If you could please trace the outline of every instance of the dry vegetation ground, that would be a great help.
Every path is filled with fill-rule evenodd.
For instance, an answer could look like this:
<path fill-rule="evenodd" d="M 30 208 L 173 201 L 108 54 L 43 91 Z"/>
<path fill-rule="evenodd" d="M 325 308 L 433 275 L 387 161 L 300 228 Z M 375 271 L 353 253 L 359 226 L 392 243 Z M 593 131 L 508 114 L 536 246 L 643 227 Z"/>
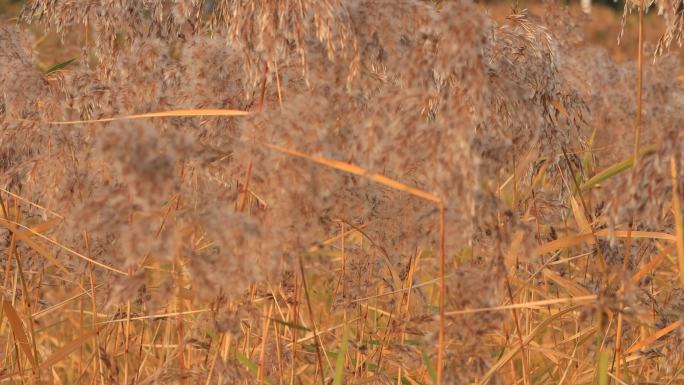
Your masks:
<path fill-rule="evenodd" d="M 658 1 L 640 24 L 638 5 L 629 9 L 620 46 L 621 14 L 597 6 L 589 19 L 573 4 L 527 2 L 528 12 L 502 4 L 415 0 L 27 1 L 4 1 L 0 30 L 0 384 L 601 384 L 684 384 L 684 229 L 681 204 L 684 190 L 684 92 L 679 81 L 678 41 L 684 21 L 683 1 Z M 665 45 L 654 61 L 657 43 Z"/>

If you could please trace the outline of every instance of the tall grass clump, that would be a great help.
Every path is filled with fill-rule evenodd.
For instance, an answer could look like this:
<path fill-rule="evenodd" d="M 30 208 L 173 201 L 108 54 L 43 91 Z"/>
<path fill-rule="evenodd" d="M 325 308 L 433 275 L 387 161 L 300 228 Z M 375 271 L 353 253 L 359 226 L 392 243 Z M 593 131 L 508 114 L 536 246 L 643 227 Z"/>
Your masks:
<path fill-rule="evenodd" d="M 634 11 L 644 17 L 664 16 L 665 33 L 653 47 L 639 45 L 639 60 L 616 62 L 605 49 L 588 44 L 581 17 L 559 3 L 545 3 L 541 17 L 518 8 L 499 19 L 471 1 L 367 0 L 223 0 L 67 1 L 31 0 L 16 19 L 0 22 L 0 263 L 2 278 L 0 321 L 0 379 L 3 383 L 136 384 L 571 384 L 679 383 L 684 381 L 684 227 L 682 223 L 684 98 L 674 43 L 681 43 L 683 2 L 626 3 L 624 21 Z"/>

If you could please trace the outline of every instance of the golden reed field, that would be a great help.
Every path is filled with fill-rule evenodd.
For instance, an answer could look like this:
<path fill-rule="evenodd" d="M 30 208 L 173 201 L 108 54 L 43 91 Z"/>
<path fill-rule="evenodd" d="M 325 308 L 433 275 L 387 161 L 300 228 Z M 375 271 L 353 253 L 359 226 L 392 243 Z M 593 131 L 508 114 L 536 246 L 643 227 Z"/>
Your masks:
<path fill-rule="evenodd" d="M 582 12 L 579 1 L 476 2 L 463 0 L 0 0 L 0 361 L 0 384 L 266 384 L 270 385 L 587 384 L 684 384 L 684 93 L 680 60 L 684 33 L 684 0 L 631 0 L 607 6 L 595 0 L 590 15 Z"/>

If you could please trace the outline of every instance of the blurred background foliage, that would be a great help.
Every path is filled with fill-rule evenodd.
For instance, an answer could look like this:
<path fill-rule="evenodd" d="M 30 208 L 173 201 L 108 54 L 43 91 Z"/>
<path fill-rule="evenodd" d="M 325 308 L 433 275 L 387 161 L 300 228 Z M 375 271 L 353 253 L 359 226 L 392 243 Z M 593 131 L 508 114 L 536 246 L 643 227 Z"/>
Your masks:
<path fill-rule="evenodd" d="M 16 14 L 20 10 L 22 5 L 26 0 L 0 0 L 0 12 L 4 15 L 11 15 Z"/>
<path fill-rule="evenodd" d="M 620 32 L 620 23 L 624 6 L 624 1 L 602 0 L 592 0 L 593 7 L 590 15 L 584 15 L 584 27 L 587 44 L 600 45 L 608 49 L 617 60 L 633 60 L 636 56 L 635 44 L 629 44 L 636 41 L 637 37 L 636 18 L 628 18 L 622 45 L 617 45 L 617 38 Z M 484 8 L 497 20 L 502 20 L 511 13 L 512 8 L 527 8 L 532 16 L 543 13 L 544 0 L 473 0 Z M 662 22 L 654 10 L 646 15 L 646 52 L 650 51 L 649 47 L 654 46 L 663 31 Z M 15 21 L 23 6 L 28 0 L 0 0 L 0 21 L 9 22 Z M 64 49 L 49 36 L 37 35 L 42 40 L 40 52 L 42 58 L 48 51 L 59 58 L 67 56 L 58 52 Z M 582 15 L 580 0 L 557 0 L 557 4 L 567 6 L 576 14 Z M 426 0 L 442 3 L 454 0 Z"/>
<path fill-rule="evenodd" d="M 592 0 L 591 14 L 587 14 L 582 11 L 581 0 L 472 0 L 483 8 L 495 20 L 501 25 L 514 9 L 527 9 L 532 20 L 539 19 L 545 12 L 544 7 L 550 3 L 555 3 L 567 7 L 580 23 L 580 27 L 584 33 L 583 45 L 603 46 L 617 62 L 637 60 L 638 19 L 633 13 L 626 18 L 621 44 L 617 42 L 620 34 L 625 0 Z M 38 27 L 32 26 L 35 36 L 35 45 L 39 67 L 44 70 L 58 63 L 82 56 L 83 40 L 76 36 L 67 36 L 61 40 L 55 33 L 46 32 Z M 657 15 L 653 5 L 645 17 L 645 38 L 644 45 L 647 67 L 652 63 L 651 56 L 659 39 L 665 31 L 663 19 Z M 29 0 L 0 0 L 0 23 L 16 23 L 23 7 Z M 674 45 L 669 53 L 684 60 L 684 50 Z M 423 0 L 438 3 L 444 3 L 457 0 Z M 678 79 L 684 80 L 684 72 Z"/>

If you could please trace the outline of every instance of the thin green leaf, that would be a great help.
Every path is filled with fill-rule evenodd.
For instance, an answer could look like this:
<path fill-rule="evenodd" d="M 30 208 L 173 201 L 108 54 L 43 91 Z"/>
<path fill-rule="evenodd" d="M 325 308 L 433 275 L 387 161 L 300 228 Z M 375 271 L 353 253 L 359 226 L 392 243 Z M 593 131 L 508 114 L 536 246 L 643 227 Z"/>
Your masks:
<path fill-rule="evenodd" d="M 235 356 L 238 361 L 248 369 L 256 376 L 257 378 L 259 374 L 259 370 L 256 364 L 237 350 L 235 350 Z M 273 382 L 268 378 L 264 376 L 264 382 L 269 385 L 273 385 Z"/>
<path fill-rule="evenodd" d="M 296 329 L 304 331 L 311 331 L 310 329 L 295 323 L 290 322 L 274 318 L 269 318 L 273 321 L 279 324 L 289 327 L 293 329 Z"/>
<path fill-rule="evenodd" d="M 334 376 L 333 381 L 333 385 L 343 385 L 346 355 L 348 348 L 348 336 L 349 332 L 348 330 L 348 326 L 345 325 L 344 329 L 339 353 L 337 357 Z"/>
<path fill-rule="evenodd" d="M 437 382 L 437 373 L 434 366 L 431 361 L 425 349 L 421 349 L 421 354 L 423 362 L 427 369 L 429 375 L 431 379 L 432 384 L 436 384 Z"/>
<path fill-rule="evenodd" d="M 609 357 L 609 353 L 606 351 L 602 351 L 599 356 L 598 369 L 598 385 L 608 385 L 608 379 Z"/>
<path fill-rule="evenodd" d="M 70 59 L 65 61 L 54 65 L 47 70 L 45 74 L 50 74 L 58 71 L 63 69 L 78 59 L 76 58 L 72 58 Z"/>
<path fill-rule="evenodd" d="M 425 385 L 421 382 L 413 380 L 413 382 L 408 380 L 405 376 L 401 376 L 401 380 L 402 384 L 407 385 L 412 385 L 416 384 L 416 383 L 420 385 Z"/>
<path fill-rule="evenodd" d="M 582 192 L 587 191 L 613 177 L 633 167 L 634 163 L 634 157 L 630 157 L 620 162 L 615 164 L 600 172 L 591 178 L 581 186 Z M 639 156 L 643 156 L 652 152 L 656 149 L 655 145 L 645 147 L 639 151 Z"/>

